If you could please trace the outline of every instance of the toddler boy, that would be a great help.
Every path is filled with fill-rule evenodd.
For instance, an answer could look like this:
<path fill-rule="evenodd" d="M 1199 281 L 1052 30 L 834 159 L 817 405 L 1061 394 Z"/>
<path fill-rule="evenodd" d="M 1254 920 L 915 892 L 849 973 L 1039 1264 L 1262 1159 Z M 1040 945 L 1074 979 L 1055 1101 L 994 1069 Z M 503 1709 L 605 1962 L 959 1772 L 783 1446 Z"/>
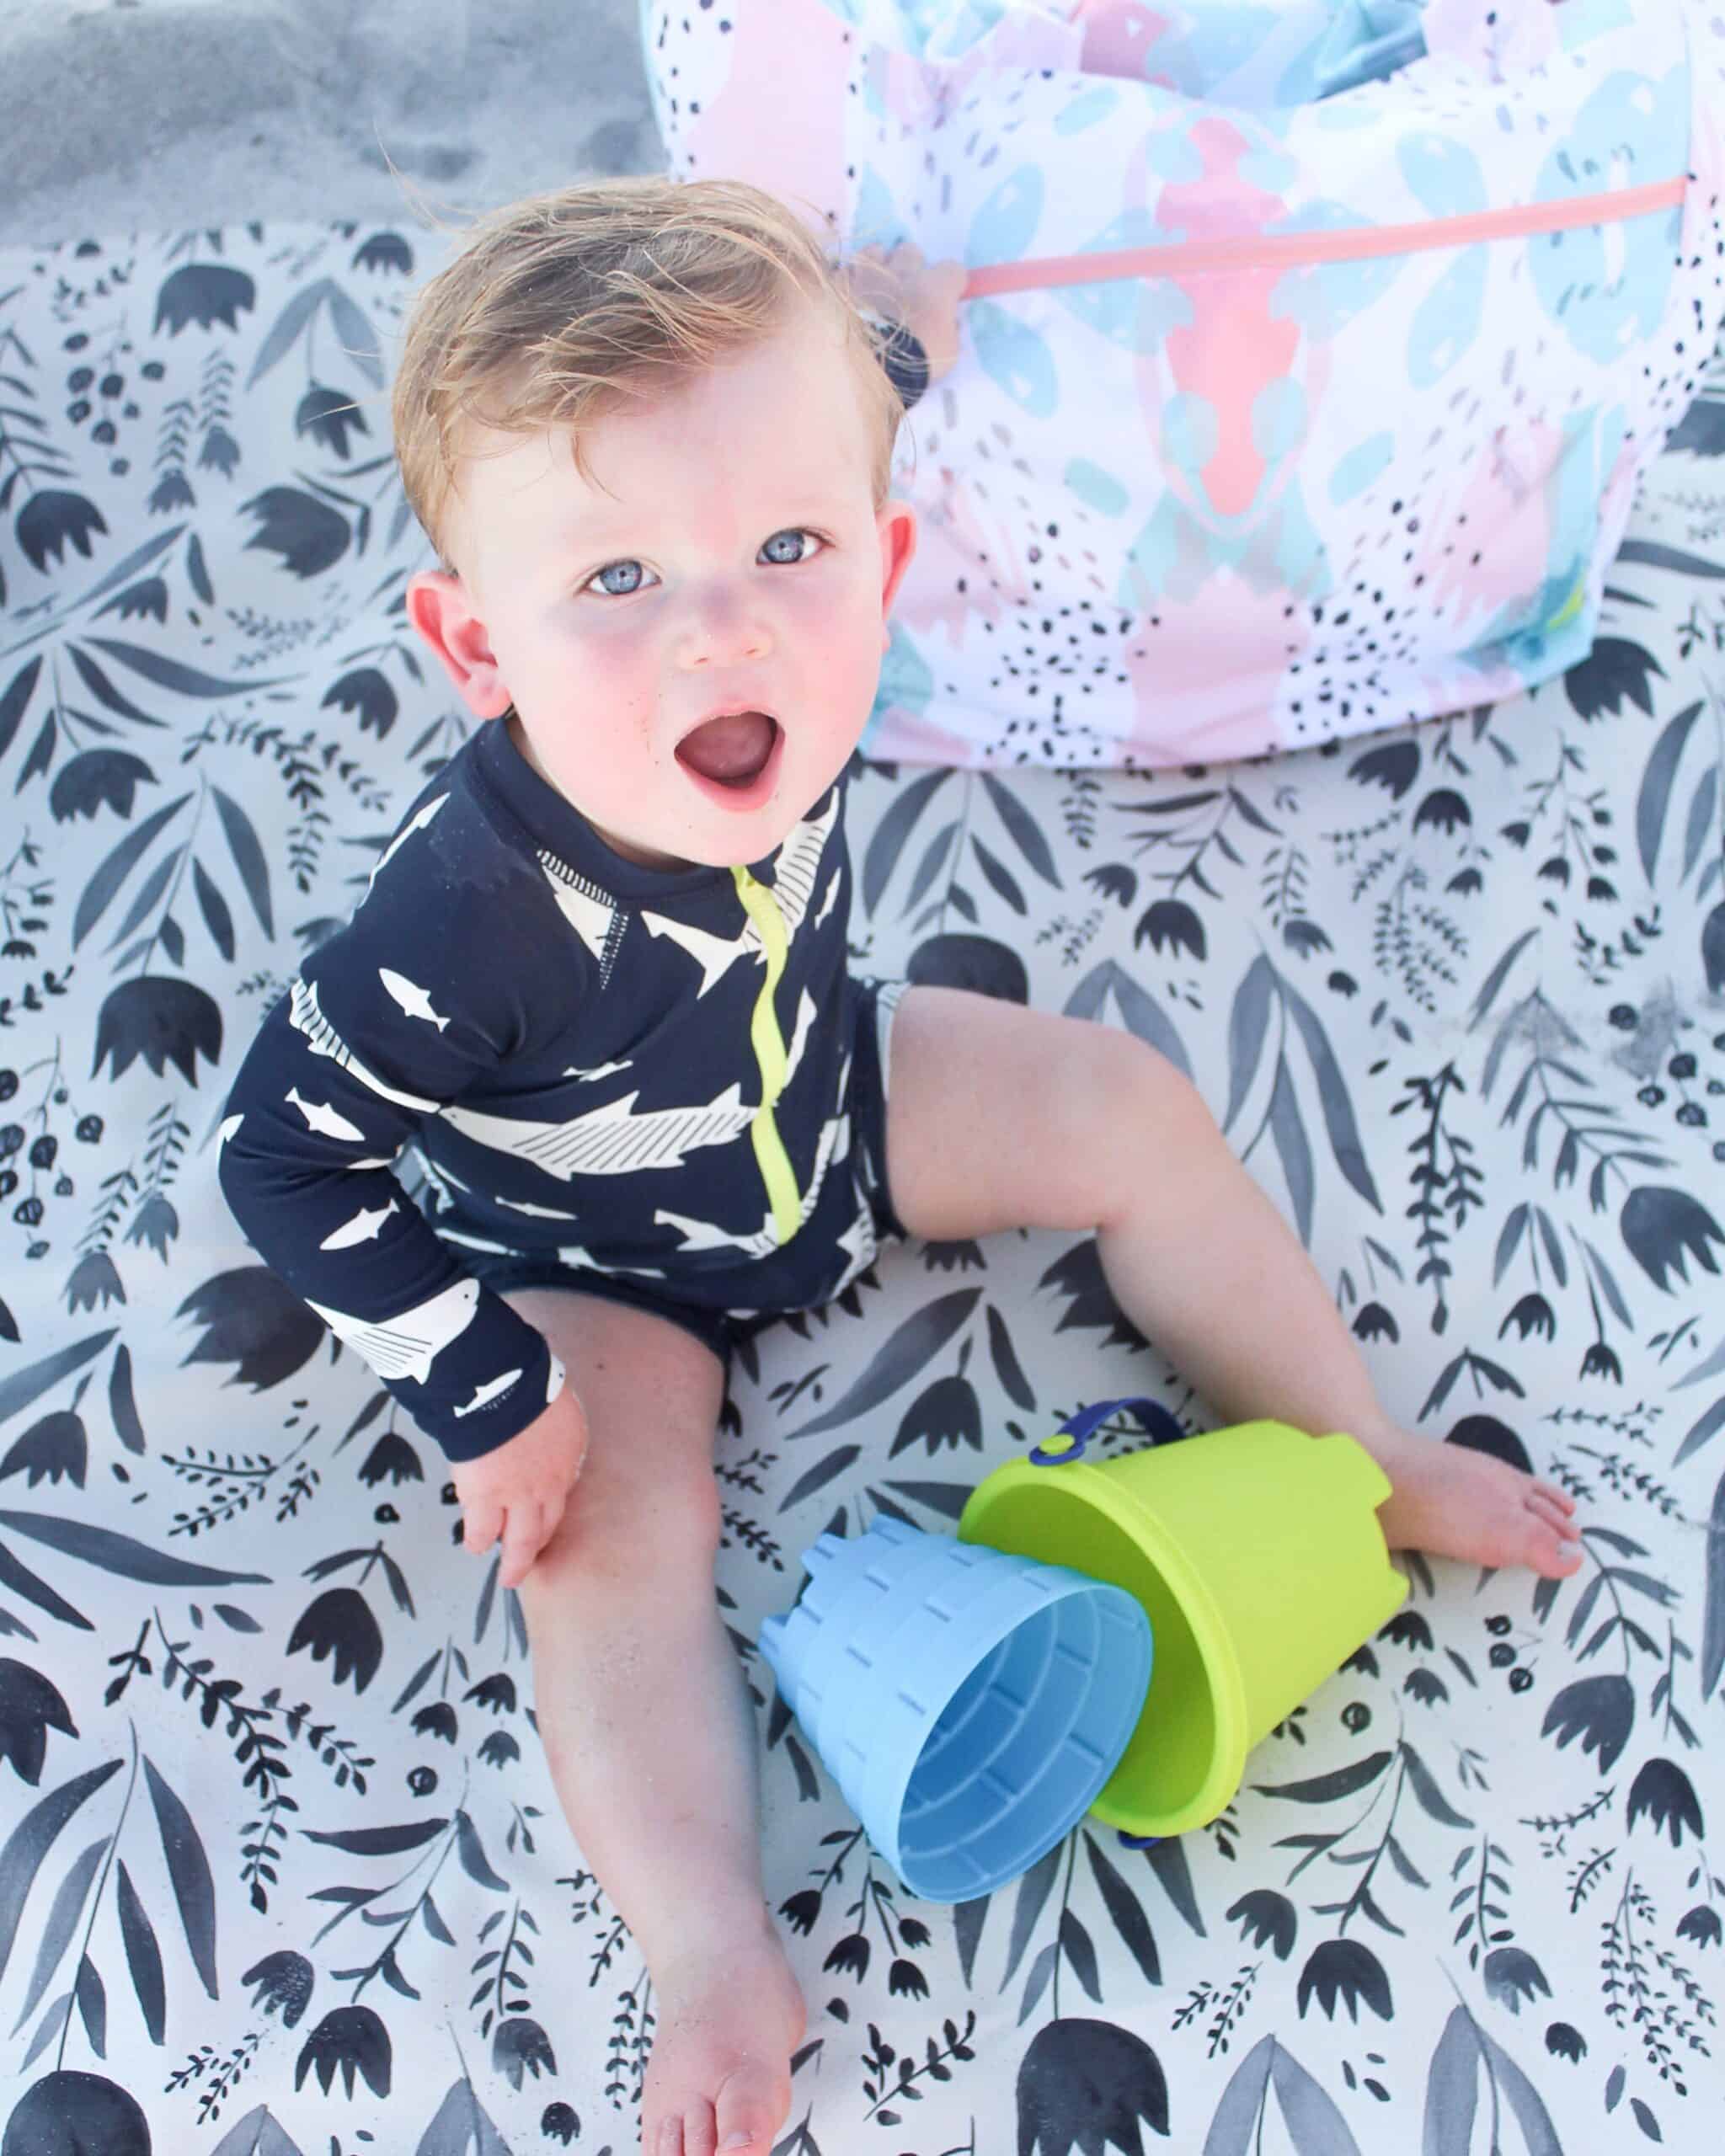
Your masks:
<path fill-rule="evenodd" d="M 647 1956 L 659 2016 L 642 2116 L 648 2156 L 768 2151 L 786 2112 L 804 2004 L 766 1909 L 759 1858 L 755 1727 L 713 1588 L 719 1513 L 711 1456 L 730 1346 L 741 1329 L 830 1299 L 894 1237 L 959 1240 L 1017 1226 L 1095 1234 L 1113 1294 L 1228 1422 L 1265 1416 L 1367 1445 L 1395 1486 L 1380 1515 L 1390 1544 L 1562 1576 L 1581 1561 L 1567 1497 L 1496 1461 L 1401 1432 L 1380 1406 L 1351 1337 L 1295 1238 L 1227 1147 L 1204 1102 L 1168 1061 L 1125 1033 L 956 990 L 853 979 L 847 969 L 844 772 L 872 710 L 891 606 L 916 543 L 915 512 L 888 493 L 901 397 L 844 279 L 788 208 L 742 183 L 593 181 L 498 212 L 418 300 L 393 403 L 404 483 L 444 566 L 410 579 L 408 611 L 481 726 L 409 808 L 350 922 L 312 954 L 266 1021 L 232 1093 L 220 1173 L 232 1209 L 263 1257 L 366 1358 L 451 1459 L 469 1550 L 502 1545 L 502 1584 L 521 1588 L 547 1758 L 580 1849 Z M 423 1215 L 392 1172 L 411 1143 L 432 1193 Z"/>

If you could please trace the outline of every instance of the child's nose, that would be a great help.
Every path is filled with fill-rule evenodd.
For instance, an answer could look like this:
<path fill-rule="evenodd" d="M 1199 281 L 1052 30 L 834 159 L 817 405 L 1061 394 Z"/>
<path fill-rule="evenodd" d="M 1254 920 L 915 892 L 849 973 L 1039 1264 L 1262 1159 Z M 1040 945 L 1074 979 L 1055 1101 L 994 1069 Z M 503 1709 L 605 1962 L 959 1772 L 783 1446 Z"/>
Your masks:
<path fill-rule="evenodd" d="M 743 668 L 764 658 L 772 648 L 772 634 L 758 595 L 745 595 L 732 588 L 696 595 L 691 601 L 692 623 L 686 633 L 691 655 L 714 675 L 731 667 Z"/>

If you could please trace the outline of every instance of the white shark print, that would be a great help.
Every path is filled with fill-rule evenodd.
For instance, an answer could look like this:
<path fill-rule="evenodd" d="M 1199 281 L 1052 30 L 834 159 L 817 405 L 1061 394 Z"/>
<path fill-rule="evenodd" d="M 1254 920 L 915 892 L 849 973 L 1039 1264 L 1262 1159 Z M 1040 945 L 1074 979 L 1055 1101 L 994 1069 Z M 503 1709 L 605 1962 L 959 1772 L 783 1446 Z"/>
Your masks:
<path fill-rule="evenodd" d="M 585 1082 L 590 1082 L 628 1069 L 633 1059 L 624 1059 L 584 1069 L 572 1066 L 566 1067 L 562 1075 Z"/>
<path fill-rule="evenodd" d="M 445 1122 L 479 1145 L 531 1161 L 547 1172 L 563 1176 L 624 1174 L 646 1168 L 681 1166 L 692 1150 L 730 1142 L 748 1131 L 757 1106 L 743 1102 L 740 1084 L 735 1082 L 705 1104 L 635 1113 L 638 1091 L 565 1122 L 547 1123 L 496 1116 L 453 1105 L 442 1110 Z M 814 999 L 804 991 L 788 1059 L 787 1081 L 800 1063 L 815 1019 Z"/>
<path fill-rule="evenodd" d="M 425 1114 L 435 1113 L 441 1103 L 389 1086 L 359 1060 L 320 1009 L 316 986 L 296 977 L 291 990 L 291 1023 L 307 1040 L 314 1054 L 328 1057 L 370 1091 L 396 1104 Z"/>
<path fill-rule="evenodd" d="M 789 937 L 793 939 L 806 915 L 825 847 L 839 812 L 836 797 L 821 818 L 799 823 L 780 851 L 772 891 Z M 738 960 L 764 953 L 759 929 L 748 920 L 737 937 L 727 940 L 644 909 L 639 918 L 650 932 L 675 942 L 695 958 L 702 974 L 697 1000 Z M 837 872 L 829 880 L 819 918 L 825 918 L 836 894 Z"/>
<path fill-rule="evenodd" d="M 344 1140 L 362 1141 L 366 1134 L 325 1102 L 307 1101 L 300 1095 L 296 1088 L 290 1088 L 285 1097 L 286 1102 L 299 1109 L 309 1128 L 325 1136 Z"/>
<path fill-rule="evenodd" d="M 224 1118 L 218 1126 L 217 1140 L 217 1155 L 219 1158 L 223 1147 L 239 1129 L 244 1119 L 243 1113 L 238 1113 Z"/>
<path fill-rule="evenodd" d="M 368 1322 L 307 1299 L 309 1305 L 344 1343 L 352 1347 L 378 1375 L 386 1378 L 405 1378 L 426 1384 L 435 1357 L 465 1331 L 477 1311 L 480 1289 L 478 1281 L 464 1278 L 423 1303 L 379 1323 Z"/>
<path fill-rule="evenodd" d="M 383 869 L 410 838 L 430 825 L 447 801 L 448 794 L 435 798 L 419 810 L 413 819 L 393 840 L 373 868 L 367 882 L 368 894 Z"/>
<path fill-rule="evenodd" d="M 655 1224 L 672 1226 L 682 1235 L 682 1250 L 695 1252 L 731 1247 L 750 1257 L 765 1257 L 782 1246 L 770 1210 L 764 1215 L 761 1230 L 740 1235 L 731 1234 L 717 1225 L 692 1219 L 661 1209 L 654 1216 Z M 849 1116 L 843 1115 L 828 1119 L 823 1125 L 809 1184 L 801 1196 L 798 1226 L 808 1222 L 818 1201 L 829 1166 L 848 1155 L 850 1141 Z"/>
<path fill-rule="evenodd" d="M 449 1017 L 437 1014 L 431 1005 L 427 991 L 402 974 L 389 969 L 379 967 L 378 973 L 380 980 L 391 997 L 407 1016 L 432 1022 L 441 1033 L 449 1024 Z"/>
<path fill-rule="evenodd" d="M 500 1117 L 457 1107 L 446 1107 L 443 1118 L 451 1127 L 481 1145 L 530 1161 L 548 1173 L 570 1177 L 577 1174 L 628 1174 L 644 1168 L 681 1166 L 691 1150 L 729 1142 L 747 1129 L 755 1110 L 742 1102 L 740 1084 L 734 1082 L 722 1095 L 703 1105 L 634 1113 L 638 1091 L 575 1118 L 553 1123 Z"/>
<path fill-rule="evenodd" d="M 773 889 L 789 935 L 793 937 L 806 916 L 821 861 L 838 814 L 838 800 L 836 793 L 823 817 L 802 822 L 783 845 L 779 856 Z"/>
<path fill-rule="evenodd" d="M 479 1385 L 467 1401 L 453 1406 L 451 1412 L 456 1417 L 462 1418 L 490 1404 L 507 1392 L 523 1375 L 523 1369 L 516 1368 Z"/>
<path fill-rule="evenodd" d="M 761 950 L 760 937 L 750 921 L 735 938 L 724 938 L 643 908 L 639 918 L 649 932 L 675 943 L 694 958 L 702 974 L 697 993 L 697 1001 L 737 961 L 750 959 Z"/>
<path fill-rule="evenodd" d="M 319 1247 L 323 1251 L 344 1249 L 377 1237 L 387 1217 L 401 1209 L 393 1198 L 382 1207 L 374 1209 L 362 1209 L 320 1243 Z"/>

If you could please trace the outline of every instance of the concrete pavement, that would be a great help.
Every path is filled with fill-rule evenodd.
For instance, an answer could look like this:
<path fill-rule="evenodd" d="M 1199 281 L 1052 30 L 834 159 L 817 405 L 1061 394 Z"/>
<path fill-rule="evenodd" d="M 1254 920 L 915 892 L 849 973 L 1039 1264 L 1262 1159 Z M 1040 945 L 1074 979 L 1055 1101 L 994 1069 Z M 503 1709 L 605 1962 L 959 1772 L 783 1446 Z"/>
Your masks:
<path fill-rule="evenodd" d="M 384 155 L 444 205 L 457 212 L 482 208 L 587 173 L 646 172 L 662 163 L 639 46 L 636 0 L 0 0 L 0 141 L 7 146 L 0 196 L 0 243 L 28 243 L 256 219 L 353 217 L 411 225 L 414 216 Z"/>

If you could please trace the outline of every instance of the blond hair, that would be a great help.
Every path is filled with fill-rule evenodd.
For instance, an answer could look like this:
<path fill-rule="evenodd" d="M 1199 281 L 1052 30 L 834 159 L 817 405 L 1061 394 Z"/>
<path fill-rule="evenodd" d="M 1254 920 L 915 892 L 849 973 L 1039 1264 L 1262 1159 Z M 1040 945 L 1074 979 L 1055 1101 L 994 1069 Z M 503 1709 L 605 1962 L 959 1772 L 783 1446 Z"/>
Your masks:
<path fill-rule="evenodd" d="M 752 349 L 787 326 L 800 292 L 840 328 L 868 427 L 874 509 L 887 499 L 902 403 L 878 356 L 873 332 L 844 281 L 844 270 L 786 203 L 751 184 L 718 179 L 682 182 L 647 175 L 593 179 L 515 203 L 472 221 L 463 248 L 419 294 L 408 322 L 391 404 L 395 443 L 409 504 L 446 563 L 446 532 L 465 426 L 473 422 L 510 434 L 555 428 L 571 433 L 577 470 L 593 482 L 582 455 L 582 430 L 636 399 L 646 400 Z"/>

